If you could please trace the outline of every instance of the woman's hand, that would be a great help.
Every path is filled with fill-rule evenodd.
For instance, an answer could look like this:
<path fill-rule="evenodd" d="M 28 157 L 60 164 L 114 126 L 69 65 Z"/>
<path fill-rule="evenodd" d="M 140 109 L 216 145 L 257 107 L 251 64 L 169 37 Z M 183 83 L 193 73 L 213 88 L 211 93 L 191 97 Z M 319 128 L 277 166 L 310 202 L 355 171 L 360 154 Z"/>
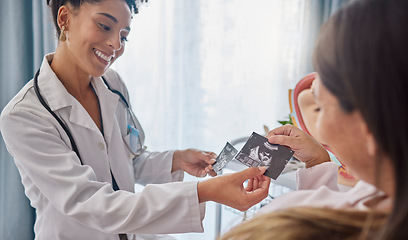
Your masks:
<path fill-rule="evenodd" d="M 213 170 L 211 164 L 215 163 L 215 160 L 217 156 L 216 154 L 212 152 L 202 151 L 194 149 L 183 150 L 175 151 L 173 157 L 172 172 L 179 170 L 182 170 L 194 176 L 199 177 L 203 177 L 207 175 L 207 172 L 211 176 L 216 176 L 217 174 Z"/>
<path fill-rule="evenodd" d="M 330 161 L 330 157 L 325 148 L 312 137 L 298 128 L 292 125 L 285 125 L 270 131 L 267 135 L 268 141 L 273 144 L 277 144 L 286 146 L 295 151 L 294 156 L 301 161 L 305 163 L 307 168 L 317 165 L 321 163 Z"/>
<path fill-rule="evenodd" d="M 263 167 L 257 168 L 255 167 L 251 167 L 240 172 L 218 176 L 198 183 L 197 190 L 198 192 L 199 202 L 214 201 L 242 211 L 246 211 L 252 206 L 266 198 L 268 194 L 269 187 L 271 180 L 270 178 L 263 175 L 267 168 Z M 242 184 L 249 179 L 248 183 L 246 187 Z"/>

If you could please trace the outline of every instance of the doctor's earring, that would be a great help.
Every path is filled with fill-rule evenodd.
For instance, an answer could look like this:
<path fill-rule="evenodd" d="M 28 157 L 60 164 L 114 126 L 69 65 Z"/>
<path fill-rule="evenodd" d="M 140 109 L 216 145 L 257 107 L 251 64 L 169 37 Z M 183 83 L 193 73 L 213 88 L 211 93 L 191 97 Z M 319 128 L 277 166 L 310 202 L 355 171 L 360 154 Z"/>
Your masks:
<path fill-rule="evenodd" d="M 65 26 L 62 26 L 61 29 L 60 37 L 60 41 L 62 42 L 66 41 Z"/>

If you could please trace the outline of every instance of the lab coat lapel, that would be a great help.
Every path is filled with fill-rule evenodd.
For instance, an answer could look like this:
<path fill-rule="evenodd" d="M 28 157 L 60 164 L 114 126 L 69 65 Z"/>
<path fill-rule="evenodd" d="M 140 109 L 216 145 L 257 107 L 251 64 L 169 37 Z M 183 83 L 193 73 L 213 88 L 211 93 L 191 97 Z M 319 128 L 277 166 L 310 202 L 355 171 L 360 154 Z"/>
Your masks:
<path fill-rule="evenodd" d="M 60 110 L 67 107 L 71 107 L 71 110 L 69 114 L 69 121 L 77 125 L 84 127 L 101 134 L 98 128 L 89 115 L 80 103 L 69 93 L 53 71 L 49 63 L 52 61 L 53 55 L 49 54 L 50 55 L 45 56 L 41 68 L 38 83 L 42 97 L 46 100 L 52 111 L 56 112 L 58 116 L 58 114 L 64 114 Z"/>
<path fill-rule="evenodd" d="M 67 107 L 72 106 L 72 102 L 73 98 L 65 88 L 61 82 L 52 70 L 49 64 L 52 61 L 53 55 L 51 54 L 44 57 L 41 67 L 40 72 L 38 79 L 38 84 L 40 93 L 43 98 L 47 103 L 52 111 L 56 111 L 63 108 Z"/>
<path fill-rule="evenodd" d="M 103 125 L 104 135 L 106 144 L 109 146 L 110 142 L 111 142 L 112 134 L 115 118 L 116 109 L 119 101 L 119 97 L 108 89 L 104 83 L 103 83 L 101 78 L 99 76 L 98 78 L 94 77 L 91 82 L 99 99 L 101 110 Z"/>
<path fill-rule="evenodd" d="M 108 158 L 111 170 L 120 189 L 132 192 L 134 191 L 134 183 L 128 179 L 134 179 L 132 161 L 130 161 L 126 154 L 125 148 L 123 144 L 123 140 L 121 136 L 116 114 L 124 114 L 127 112 L 118 110 L 118 105 L 121 104 L 118 95 L 109 90 L 103 82 L 101 78 L 95 78 L 91 81 L 99 98 L 102 114 L 105 140 L 108 150 Z"/>

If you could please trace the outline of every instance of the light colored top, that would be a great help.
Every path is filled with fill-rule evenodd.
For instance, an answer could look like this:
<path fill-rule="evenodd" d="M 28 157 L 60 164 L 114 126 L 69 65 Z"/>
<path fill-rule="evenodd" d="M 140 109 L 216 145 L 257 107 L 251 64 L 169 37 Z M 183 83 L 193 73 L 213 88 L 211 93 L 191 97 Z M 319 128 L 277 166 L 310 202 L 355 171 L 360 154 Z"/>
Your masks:
<path fill-rule="evenodd" d="M 331 162 L 323 163 L 310 168 L 304 168 L 297 170 L 297 183 L 298 191 L 296 191 L 284 194 L 271 201 L 270 203 L 259 210 L 257 214 L 263 214 L 269 212 L 292 207 L 310 206 L 311 207 L 326 207 L 336 209 L 350 209 L 350 208 L 363 210 L 368 208 L 365 203 L 382 193 L 378 191 L 375 187 L 361 180 L 352 188 L 346 191 L 340 191 L 337 182 L 338 164 Z"/>
<path fill-rule="evenodd" d="M 204 218 L 205 204 L 198 204 L 197 182 L 173 182 L 183 180 L 183 171 L 171 173 L 173 152 L 145 152 L 133 160 L 125 144 L 127 131 L 126 108 L 124 104 L 120 103 L 118 95 L 110 91 L 99 77 L 94 77 L 91 81 L 100 102 L 104 134 L 100 131 L 84 108 L 64 87 L 49 66 L 54 54 L 49 54 L 44 58 L 38 80 L 41 95 L 50 107 L 63 121 L 72 133 L 84 165 L 80 164 L 78 157 L 72 149 L 68 136 L 58 122 L 40 103 L 34 91 L 33 80 L 28 82 L 4 109 L 0 118 L 0 128 L 7 147 L 14 159 L 20 173 L 26 194 L 36 211 L 37 216 L 34 229 L 36 239 L 119 239 L 117 233 L 128 233 L 129 239 L 134 239 L 136 233 L 159 233 L 203 232 L 202 219 Z M 128 99 L 127 89 L 118 75 L 111 69 L 104 75 L 112 89 L 119 90 Z M 134 182 L 143 184 L 152 183 L 138 193 L 134 193 Z M 111 170 L 121 190 L 115 192 L 112 187 Z M 143 141 L 145 136 L 140 126 L 139 130 Z"/>

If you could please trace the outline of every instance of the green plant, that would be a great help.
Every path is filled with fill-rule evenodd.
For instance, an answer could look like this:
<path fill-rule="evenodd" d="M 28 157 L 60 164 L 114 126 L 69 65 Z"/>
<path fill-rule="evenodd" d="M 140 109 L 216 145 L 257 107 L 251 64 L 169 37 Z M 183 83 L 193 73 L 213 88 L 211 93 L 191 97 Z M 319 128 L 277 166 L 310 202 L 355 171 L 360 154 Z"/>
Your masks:
<path fill-rule="evenodd" d="M 291 119 L 291 114 L 288 115 L 288 120 L 278 120 L 279 123 L 283 125 L 289 124 L 293 125 L 292 118 Z"/>

